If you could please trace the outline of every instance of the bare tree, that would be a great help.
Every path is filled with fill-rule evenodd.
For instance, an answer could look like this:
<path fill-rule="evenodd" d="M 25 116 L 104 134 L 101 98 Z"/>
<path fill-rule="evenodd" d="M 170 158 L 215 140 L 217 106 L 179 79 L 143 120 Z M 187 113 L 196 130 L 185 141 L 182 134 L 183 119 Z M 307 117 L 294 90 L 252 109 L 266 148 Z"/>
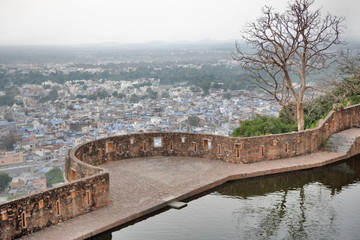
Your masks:
<path fill-rule="evenodd" d="M 234 59 L 238 60 L 249 73 L 250 81 L 256 84 L 256 86 L 267 94 L 271 99 L 276 101 L 285 111 L 288 116 L 292 119 L 297 120 L 298 130 L 304 130 L 304 111 L 303 107 L 305 92 L 312 87 L 308 83 L 308 76 L 324 69 L 335 59 L 337 53 L 330 51 L 330 47 L 341 43 L 339 37 L 342 32 L 344 18 L 337 17 L 329 14 L 323 17 L 319 9 L 311 11 L 314 0 L 294 0 L 289 3 L 287 10 L 282 14 L 275 12 L 273 8 L 265 6 L 262 11 L 262 16 L 255 21 L 247 24 L 243 32 L 243 37 L 247 44 L 251 46 L 255 51 L 247 53 L 242 50 L 239 42 L 236 43 L 236 51 L 234 55 Z M 296 105 L 296 111 L 290 111 L 288 105 Z"/>

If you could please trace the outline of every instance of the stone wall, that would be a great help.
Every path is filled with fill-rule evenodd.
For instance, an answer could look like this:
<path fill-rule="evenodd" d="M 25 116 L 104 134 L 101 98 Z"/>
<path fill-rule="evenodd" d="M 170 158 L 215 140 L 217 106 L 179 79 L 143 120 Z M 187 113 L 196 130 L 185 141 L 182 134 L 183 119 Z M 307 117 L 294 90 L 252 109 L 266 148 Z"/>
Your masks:
<path fill-rule="evenodd" d="M 352 146 L 350 150 L 349 155 L 354 156 L 360 154 L 360 138 L 357 138 L 353 145 Z"/>
<path fill-rule="evenodd" d="M 83 177 L 78 180 L 66 183 L 59 187 L 52 188 L 43 192 L 38 193 L 27 196 L 11 201 L 6 202 L 0 205 L 0 233 L 1 239 L 12 239 L 20 237 L 53 225 L 104 206 L 109 204 L 109 174 L 105 170 L 84 164 L 73 158 L 67 158 L 66 168 L 68 173 L 71 166 L 81 172 Z"/>
<path fill-rule="evenodd" d="M 129 158 L 155 156 L 175 156 L 198 157 L 221 160 L 234 163 L 249 163 L 259 161 L 263 161 L 300 155 L 316 152 L 321 147 L 331 134 L 347 129 L 360 124 L 360 105 L 356 105 L 342 110 L 331 112 L 320 124 L 316 129 L 307 130 L 298 132 L 246 138 L 236 138 L 205 134 L 182 133 L 166 132 L 135 134 L 118 136 L 101 139 L 84 144 L 75 149 L 74 153 L 76 157 L 89 164 L 94 165 L 100 165 L 106 162 L 119 160 Z"/>

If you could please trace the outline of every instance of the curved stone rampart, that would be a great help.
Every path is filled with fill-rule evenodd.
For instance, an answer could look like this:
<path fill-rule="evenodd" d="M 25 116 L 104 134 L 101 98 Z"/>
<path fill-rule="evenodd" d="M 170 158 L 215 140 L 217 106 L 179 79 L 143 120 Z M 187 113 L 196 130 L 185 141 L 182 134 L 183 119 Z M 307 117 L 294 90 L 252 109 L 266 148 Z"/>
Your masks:
<path fill-rule="evenodd" d="M 65 177 L 67 181 L 63 186 L 52 188 L 46 191 L 30 195 L 11 201 L 6 202 L 0 205 L 0 211 L 1 215 L 0 228 L 1 239 L 13 239 L 31 233 L 109 204 L 109 172 L 97 166 L 107 162 L 136 157 L 159 156 L 172 156 L 199 157 L 220 160 L 233 163 L 248 163 L 295 156 L 316 152 L 331 134 L 360 125 L 360 104 L 337 111 L 332 111 L 316 129 L 283 134 L 245 138 L 236 138 L 206 134 L 202 134 L 166 132 L 135 134 L 118 136 L 101 139 L 83 144 L 71 150 L 66 160 L 65 169 Z M 350 154 L 358 153 L 359 138 Z"/>
<path fill-rule="evenodd" d="M 108 161 L 112 161 L 130 158 L 156 156 L 173 156 L 198 157 L 221 160 L 233 163 L 248 163 L 296 156 L 316 152 L 321 147 L 331 134 L 347 129 L 360 124 L 360 105 L 356 105 L 339 111 L 332 111 L 321 123 L 317 128 L 305 131 L 246 138 L 236 138 L 216 135 L 174 132 L 161 132 L 134 134 L 117 136 L 105 138 L 83 144 L 73 150 L 73 154 L 84 162 L 93 165 L 100 165 Z"/>

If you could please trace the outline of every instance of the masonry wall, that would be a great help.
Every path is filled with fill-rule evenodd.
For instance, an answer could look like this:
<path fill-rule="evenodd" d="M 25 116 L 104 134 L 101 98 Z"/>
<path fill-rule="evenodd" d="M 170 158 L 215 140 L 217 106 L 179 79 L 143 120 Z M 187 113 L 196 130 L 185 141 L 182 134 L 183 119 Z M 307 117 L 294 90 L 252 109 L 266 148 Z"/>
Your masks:
<path fill-rule="evenodd" d="M 360 154 L 360 138 L 357 138 L 355 142 L 351 148 L 349 154 L 350 155 L 352 156 Z"/>
<path fill-rule="evenodd" d="M 332 134 L 352 127 L 360 124 L 360 105 L 356 105 L 342 110 L 331 112 L 320 124 L 316 129 L 290 133 L 246 138 L 236 138 L 221 136 L 202 134 L 182 133 L 166 132 L 135 134 L 111 137 L 97 140 L 79 146 L 75 151 L 76 157 L 89 164 L 94 165 L 100 165 L 106 162 L 119 160 L 129 158 L 155 156 L 174 156 L 201 157 L 211 159 L 216 159 L 234 163 L 248 163 L 295 156 L 316 152 L 328 138 Z"/>
<path fill-rule="evenodd" d="M 0 224 L 0 239 L 12 239 L 20 237 L 72 218 L 86 213 L 109 204 L 109 173 L 99 168 L 95 168 L 86 164 L 81 164 L 81 162 L 75 159 L 67 158 L 67 171 L 72 166 L 82 173 L 83 178 L 72 182 L 66 183 L 62 186 L 50 189 L 46 191 L 20 198 L 12 201 L 6 202 L 0 205 L 0 215 L 1 219 Z"/>

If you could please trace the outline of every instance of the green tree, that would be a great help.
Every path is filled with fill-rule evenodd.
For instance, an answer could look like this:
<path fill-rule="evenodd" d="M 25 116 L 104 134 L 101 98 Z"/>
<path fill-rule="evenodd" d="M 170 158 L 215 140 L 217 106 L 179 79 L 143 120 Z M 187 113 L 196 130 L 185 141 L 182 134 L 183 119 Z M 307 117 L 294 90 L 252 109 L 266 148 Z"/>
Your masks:
<path fill-rule="evenodd" d="M 44 103 L 48 101 L 54 101 L 58 99 L 59 98 L 58 91 L 56 89 L 52 89 L 48 94 L 47 96 L 43 97 L 39 100 L 40 103 Z"/>
<path fill-rule="evenodd" d="M 205 96 L 209 94 L 209 91 L 211 87 L 211 82 L 203 81 L 199 83 L 199 87 L 203 90 L 203 95 Z"/>
<path fill-rule="evenodd" d="M 133 93 L 130 97 L 129 101 L 132 103 L 138 103 L 140 99 L 138 95 L 134 94 Z"/>
<path fill-rule="evenodd" d="M 230 99 L 231 98 L 231 94 L 229 93 L 224 93 L 223 96 L 224 99 Z"/>
<path fill-rule="evenodd" d="M 193 92 L 196 93 L 201 92 L 200 88 L 197 86 L 193 86 L 189 89 Z"/>
<path fill-rule="evenodd" d="M 170 98 L 170 96 L 169 92 L 165 91 L 163 92 L 162 93 L 161 97 L 164 98 Z"/>
<path fill-rule="evenodd" d="M 6 89 L 5 95 L 4 96 L 0 96 L 0 106 L 12 106 L 15 102 L 15 96 L 19 94 L 19 90 L 17 88 L 14 87 Z"/>
<path fill-rule="evenodd" d="M 118 94 L 118 92 L 117 91 L 113 91 L 112 94 L 113 97 L 117 98 Z"/>
<path fill-rule="evenodd" d="M 95 94 L 97 98 L 102 99 L 104 99 L 108 97 L 108 94 L 106 90 L 104 89 L 99 89 Z"/>
<path fill-rule="evenodd" d="M 5 113 L 4 118 L 6 121 L 10 122 L 14 121 L 13 115 L 12 111 L 7 110 Z"/>
<path fill-rule="evenodd" d="M 6 150 L 8 151 L 12 151 L 14 150 L 14 146 L 19 139 L 20 141 L 20 136 L 17 135 L 13 133 L 9 133 L 11 134 L 6 135 L 3 139 L 5 146 Z"/>
<path fill-rule="evenodd" d="M 2 172 L 0 174 L 0 192 L 4 191 L 8 186 L 12 178 L 6 173 Z"/>
<path fill-rule="evenodd" d="M 120 99 L 126 98 L 126 94 L 124 93 L 118 93 L 117 98 Z"/>
<path fill-rule="evenodd" d="M 246 137 L 266 135 L 273 134 L 284 133 L 294 131 L 296 131 L 296 125 L 287 124 L 281 121 L 279 118 L 266 116 L 257 115 L 254 119 L 250 120 L 243 121 L 239 127 L 235 129 L 231 135 L 231 136 L 236 137 Z"/>
<path fill-rule="evenodd" d="M 158 95 L 159 94 L 150 88 L 147 88 L 146 93 L 147 91 L 147 93 L 151 99 L 157 99 Z"/>
<path fill-rule="evenodd" d="M 198 127 L 202 124 L 200 124 L 201 122 L 200 118 L 196 116 L 189 116 L 188 118 L 188 122 L 190 126 Z"/>
<path fill-rule="evenodd" d="M 47 187 L 51 187 L 52 185 L 56 183 L 60 183 L 64 181 L 63 176 L 63 174 L 60 168 L 54 168 L 45 174 L 45 176 L 47 183 Z"/>

